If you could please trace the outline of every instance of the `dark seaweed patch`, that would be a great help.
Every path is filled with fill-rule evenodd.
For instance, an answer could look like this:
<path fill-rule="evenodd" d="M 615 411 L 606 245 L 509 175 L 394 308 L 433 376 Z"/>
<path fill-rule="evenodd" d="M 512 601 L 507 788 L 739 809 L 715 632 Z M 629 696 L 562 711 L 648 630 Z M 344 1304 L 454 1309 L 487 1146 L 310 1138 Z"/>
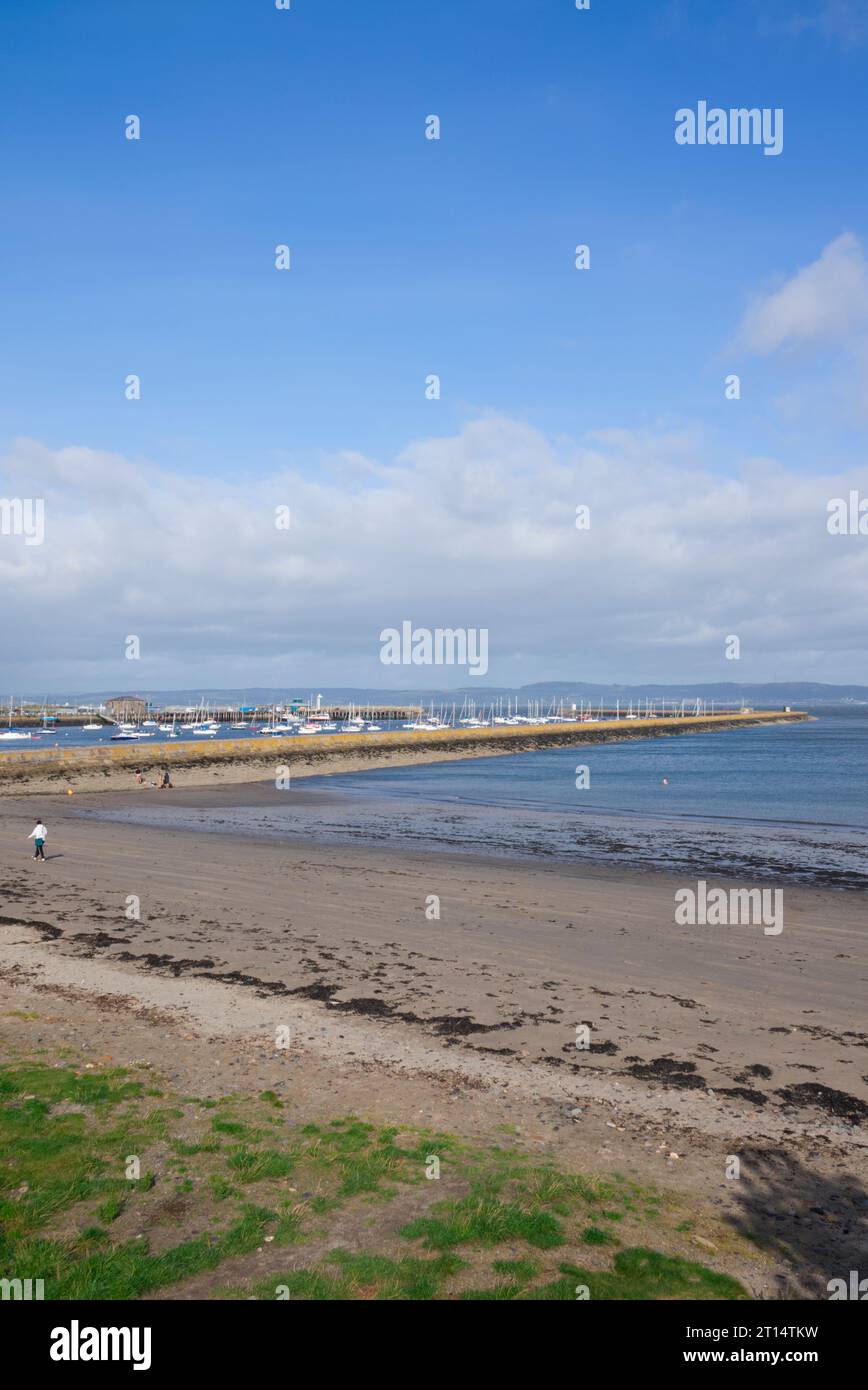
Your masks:
<path fill-rule="evenodd" d="M 740 1099 L 759 1106 L 766 1105 L 768 1098 L 763 1092 L 742 1087 L 731 1087 L 729 1088 L 715 1088 L 715 1095 L 731 1097 L 735 1099 Z"/>
<path fill-rule="evenodd" d="M 776 1094 L 789 1104 L 801 1107 L 806 1106 L 813 1106 L 828 1115 L 843 1119 L 856 1125 L 868 1118 L 868 1104 L 853 1096 L 820 1083 L 806 1082 L 778 1090 Z"/>
<path fill-rule="evenodd" d="M 635 1063 L 628 1068 L 628 1073 L 637 1079 L 661 1081 L 671 1086 L 689 1089 L 707 1089 L 707 1084 L 703 1077 L 697 1073 L 695 1063 L 682 1061 L 667 1057 L 660 1057 L 649 1063 Z"/>
<path fill-rule="evenodd" d="M 29 927 L 39 931 L 46 939 L 55 939 L 63 935 L 62 929 L 42 921 L 31 921 L 4 916 L 0 916 L 0 925 L 12 925 Z"/>

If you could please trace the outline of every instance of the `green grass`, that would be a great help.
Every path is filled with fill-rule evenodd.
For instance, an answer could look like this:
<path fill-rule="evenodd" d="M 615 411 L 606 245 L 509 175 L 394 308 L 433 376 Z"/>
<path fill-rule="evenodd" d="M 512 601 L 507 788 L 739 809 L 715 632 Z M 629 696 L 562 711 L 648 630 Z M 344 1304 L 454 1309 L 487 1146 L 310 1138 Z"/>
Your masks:
<path fill-rule="evenodd" d="M 247 1183 L 288 1176 L 293 1170 L 296 1161 L 291 1155 L 283 1154 L 274 1150 L 257 1151 L 247 1147 L 241 1147 L 229 1157 L 228 1164 L 239 1182 Z"/>
<path fill-rule="evenodd" d="M 616 1244 L 617 1242 L 614 1236 L 605 1230 L 592 1226 L 586 1229 L 582 1235 L 582 1239 L 583 1243 L 591 1245 L 599 1245 Z"/>
<path fill-rule="evenodd" d="M 497 1273 L 506 1276 L 515 1282 L 526 1283 L 536 1277 L 539 1267 L 536 1263 L 528 1260 L 500 1260 L 493 1263 L 492 1268 Z"/>
<path fill-rule="evenodd" d="M 14 1268 L 38 1268 L 45 1281 L 46 1297 L 54 1299 L 84 1299 L 115 1300 L 136 1298 L 184 1278 L 218 1266 L 228 1256 L 256 1249 L 273 1214 L 252 1207 L 221 1237 L 213 1241 L 203 1237 L 183 1242 L 160 1254 L 151 1254 L 146 1242 L 131 1241 L 106 1249 L 102 1247 L 109 1234 L 89 1227 L 75 1241 L 64 1243 L 35 1239 L 20 1246 L 14 1253 Z"/>
<path fill-rule="evenodd" d="M 214 1296 L 274 1299 L 387 1301 L 577 1299 L 576 1287 L 587 1287 L 592 1298 L 745 1298 L 737 1281 L 673 1253 L 647 1248 L 647 1212 L 654 1211 L 656 1244 L 684 1246 L 678 1230 L 690 1209 L 624 1178 L 564 1173 L 500 1143 L 467 1145 L 446 1134 L 376 1124 L 351 1116 L 303 1126 L 292 1123 L 292 1097 L 280 1101 L 274 1092 L 211 1098 L 177 1096 L 120 1069 L 47 1064 L 29 1059 L 0 1067 L 0 1275 L 44 1279 L 46 1299 L 133 1299 L 197 1275 L 213 1274 L 208 1288 Z M 271 1249 L 278 1269 L 283 1246 L 296 1252 L 281 1274 L 224 1289 L 219 1270 L 229 1258 Z M 304 1243 L 329 1237 L 337 1221 L 354 1232 L 355 1250 L 339 1248 L 320 1260 L 304 1260 Z M 390 1218 L 390 1205 L 401 1193 L 403 1218 Z M 440 1181 L 429 1178 L 431 1156 L 439 1159 Z M 132 1157 L 138 1160 L 139 1178 L 126 1177 Z M 607 1226 L 617 1221 L 624 1249 Z"/>
<path fill-rule="evenodd" d="M 400 1233 L 409 1239 L 421 1238 L 427 1248 L 444 1250 L 458 1245 L 471 1244 L 487 1247 L 510 1241 L 523 1241 L 537 1249 L 549 1249 L 564 1243 L 565 1239 L 561 1223 L 550 1213 L 540 1210 L 523 1208 L 514 1203 L 505 1203 L 496 1198 L 471 1194 L 460 1202 L 440 1204 L 440 1216 L 420 1218 L 404 1227 Z"/>
<path fill-rule="evenodd" d="M 355 1300 L 390 1301 L 427 1301 L 437 1297 L 447 1280 L 465 1268 L 465 1261 L 454 1255 L 445 1254 L 432 1259 L 421 1259 L 408 1256 L 396 1259 L 380 1255 L 358 1254 L 338 1250 L 331 1253 L 321 1267 L 315 1270 L 292 1271 L 258 1283 L 252 1291 L 257 1298 L 283 1300 L 296 1298 L 308 1301 L 344 1301 Z M 236 1296 L 249 1296 L 246 1291 L 232 1290 Z"/>
<path fill-rule="evenodd" d="M 560 1279 L 528 1291 L 525 1296 L 529 1299 L 575 1300 L 578 1296 L 577 1289 L 587 1288 L 591 1299 L 620 1300 L 687 1299 L 707 1300 L 742 1299 L 748 1297 L 741 1285 L 729 1276 L 711 1271 L 700 1264 L 664 1255 L 657 1251 L 641 1248 L 623 1250 L 615 1255 L 612 1268 L 604 1271 L 586 1269 L 568 1264 L 560 1265 Z"/>
<path fill-rule="evenodd" d="M 108 1225 L 117 1219 L 123 1211 L 125 1203 L 124 1199 L 119 1196 L 112 1196 L 105 1201 L 97 1210 L 97 1214 L 100 1220 Z"/>

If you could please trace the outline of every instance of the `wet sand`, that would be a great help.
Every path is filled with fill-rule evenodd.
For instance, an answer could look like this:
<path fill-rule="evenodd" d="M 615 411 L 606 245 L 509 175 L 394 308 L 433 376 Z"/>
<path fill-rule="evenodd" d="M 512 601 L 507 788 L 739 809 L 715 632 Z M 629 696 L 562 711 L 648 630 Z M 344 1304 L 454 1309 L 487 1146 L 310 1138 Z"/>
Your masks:
<path fill-rule="evenodd" d="M 183 783 L 168 795 L 154 794 L 153 783 L 123 794 L 111 793 L 68 801 L 84 815 L 147 827 L 180 828 L 249 837 L 315 842 L 324 847 L 352 843 L 369 849 L 529 862 L 615 867 L 678 876 L 678 883 L 720 875 L 744 883 L 843 889 L 864 895 L 868 888 L 868 831 L 814 825 L 711 819 L 667 814 L 663 803 L 655 814 L 613 814 L 603 809 L 544 809 L 538 804 L 491 804 L 450 794 L 437 801 L 433 786 L 393 796 L 403 778 L 372 778 L 357 773 L 336 780 L 331 776 L 305 779 L 279 790 L 273 780 L 244 786 L 218 785 L 207 789 Z"/>
<path fill-rule="evenodd" d="M 553 1153 L 594 1167 L 626 1165 L 728 1208 L 788 1242 L 812 1270 L 849 1258 L 855 1241 L 865 1245 L 868 1197 L 862 1184 L 868 1161 L 868 1030 L 863 1017 L 868 970 L 864 896 L 793 887 L 785 889 L 782 935 L 766 936 L 759 927 L 684 927 L 674 924 L 673 878 L 601 868 L 427 855 L 145 828 L 76 818 L 65 799 L 41 797 L 37 808 L 49 825 L 46 864 L 31 861 L 20 804 L 5 803 L 0 811 L 0 973 L 5 999 L 43 993 L 82 1009 L 81 1032 L 97 1032 L 116 1009 L 155 1019 L 170 1064 L 185 1037 L 219 1041 L 235 1058 L 273 1056 L 275 1028 L 290 1029 L 292 1065 L 299 1079 L 330 1076 L 329 1089 L 355 1092 L 362 1108 L 384 1114 L 411 1096 L 421 1111 L 446 1105 L 444 1120 L 459 1131 L 493 1127 L 498 1113 L 540 1137 Z M 748 1183 L 727 1182 L 723 1168 L 732 1153 L 747 1160 Z M 576 1049 L 576 1025 L 590 1027 L 590 1050 Z M 157 792 L 138 792 L 110 798 L 120 806 Z M 76 801 L 84 811 L 107 802 L 94 795 Z M 756 1287 L 768 1296 L 776 1275 L 766 1272 Z M 138 898 L 140 918 L 124 913 Z"/>

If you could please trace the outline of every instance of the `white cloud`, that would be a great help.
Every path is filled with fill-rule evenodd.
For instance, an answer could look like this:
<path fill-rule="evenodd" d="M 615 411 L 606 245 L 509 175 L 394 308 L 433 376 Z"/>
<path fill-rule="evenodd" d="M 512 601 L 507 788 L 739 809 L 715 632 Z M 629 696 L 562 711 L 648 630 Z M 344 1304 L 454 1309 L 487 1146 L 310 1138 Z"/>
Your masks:
<path fill-rule="evenodd" d="M 797 272 L 774 291 L 757 299 L 744 316 L 739 335 L 742 346 L 755 354 L 766 355 L 786 346 L 803 344 L 850 343 L 855 334 L 863 332 L 868 322 L 868 266 L 859 240 L 850 233 L 844 233 L 828 244 L 818 259 Z"/>
<path fill-rule="evenodd" d="M 7 685 L 17 691 L 256 684 L 451 684 L 467 680 L 462 672 L 382 667 L 378 632 L 410 618 L 416 625 L 489 628 L 491 684 L 571 676 L 593 679 L 766 679 L 780 676 L 868 680 L 864 643 L 864 594 L 868 580 L 868 542 L 826 533 L 826 501 L 856 486 L 868 495 L 868 468 L 839 478 L 805 477 L 769 460 L 747 460 L 736 478 L 718 476 L 702 465 L 702 440 L 659 432 L 600 431 L 580 442 L 550 438 L 518 421 L 494 416 L 473 421 L 455 436 L 414 441 L 393 464 L 337 458 L 334 469 L 317 479 L 302 471 L 283 471 L 262 484 L 187 477 L 81 447 L 55 451 L 28 440 L 14 446 L 3 465 L 0 495 L 46 498 L 45 544 L 27 548 L 20 537 L 0 537 L 1 628 Z M 742 636 L 742 662 L 723 661 L 723 638 L 731 632 Z M 142 662 L 124 661 L 123 640 L 133 632 L 142 639 Z M 591 530 L 575 530 L 575 508 L 583 502 L 591 507 Z M 274 507 L 291 506 L 291 530 L 274 527 Z"/>
<path fill-rule="evenodd" d="M 822 0 L 819 10 L 811 19 L 812 23 L 824 36 L 838 40 L 846 47 L 859 46 L 868 41 L 868 0 Z"/>
<path fill-rule="evenodd" d="M 792 0 L 778 0 L 780 15 L 763 14 L 763 28 L 773 33 L 804 34 L 812 35 L 818 33 L 823 37 L 836 42 L 845 48 L 858 47 L 868 41 L 868 0 L 819 0 L 809 7 L 801 6 L 793 8 Z"/>

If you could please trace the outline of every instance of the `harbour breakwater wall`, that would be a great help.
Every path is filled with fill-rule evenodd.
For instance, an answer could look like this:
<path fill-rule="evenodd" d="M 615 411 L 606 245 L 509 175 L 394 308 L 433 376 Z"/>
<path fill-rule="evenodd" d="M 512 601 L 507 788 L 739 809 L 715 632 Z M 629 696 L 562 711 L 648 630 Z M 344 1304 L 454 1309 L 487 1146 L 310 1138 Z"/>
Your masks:
<path fill-rule="evenodd" d="M 207 785 L 213 781 L 254 782 L 274 775 L 277 767 L 286 767 L 294 777 L 477 757 L 513 754 L 543 749 L 606 743 L 621 739 L 653 738 L 763 724 L 798 722 L 812 717 L 802 711 L 756 712 L 749 713 L 564 724 L 532 728 L 528 726 L 348 734 L 210 740 L 206 743 L 169 742 L 104 745 L 97 748 L 22 750 L 0 754 L 0 795 L 25 794 L 38 791 L 101 790 L 131 786 L 134 769 L 152 770 L 167 766 L 182 785 Z"/>

